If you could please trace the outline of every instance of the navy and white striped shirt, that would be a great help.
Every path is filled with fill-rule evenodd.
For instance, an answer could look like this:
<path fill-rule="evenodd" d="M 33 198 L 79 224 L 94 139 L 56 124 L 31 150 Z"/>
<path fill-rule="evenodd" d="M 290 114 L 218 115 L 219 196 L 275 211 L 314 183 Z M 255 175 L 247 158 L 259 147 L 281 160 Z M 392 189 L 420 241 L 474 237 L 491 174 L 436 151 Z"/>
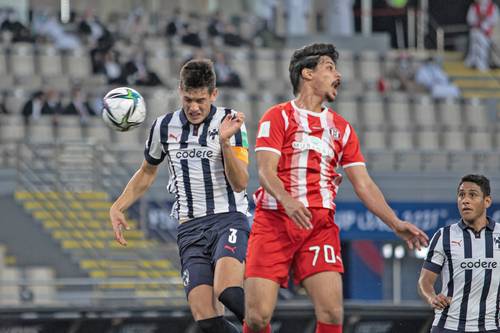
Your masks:
<path fill-rule="evenodd" d="M 483 332 L 498 329 L 499 321 L 500 263 L 500 225 L 489 218 L 487 226 L 479 232 L 475 232 L 462 221 L 439 229 L 433 237 L 431 241 L 428 254 L 423 267 L 442 276 L 442 293 L 452 299 L 450 306 L 442 310 L 435 310 L 435 318 L 432 326 L 460 332 Z"/>
<path fill-rule="evenodd" d="M 219 127 L 223 119 L 229 114 L 236 114 L 234 110 L 212 106 L 208 116 L 200 125 L 194 125 L 189 123 L 182 109 L 162 116 L 156 119 L 151 128 L 149 137 L 145 149 L 145 158 L 150 164 L 157 165 L 167 157 L 170 179 L 167 189 L 176 195 L 176 201 L 172 209 L 172 216 L 181 222 L 195 218 L 219 213 L 232 212 L 248 213 L 248 200 L 246 192 L 235 193 L 229 183 L 224 170 L 224 163 L 219 138 Z M 240 129 L 230 140 L 232 146 L 248 148 L 248 143 L 245 125 L 243 124 Z"/>

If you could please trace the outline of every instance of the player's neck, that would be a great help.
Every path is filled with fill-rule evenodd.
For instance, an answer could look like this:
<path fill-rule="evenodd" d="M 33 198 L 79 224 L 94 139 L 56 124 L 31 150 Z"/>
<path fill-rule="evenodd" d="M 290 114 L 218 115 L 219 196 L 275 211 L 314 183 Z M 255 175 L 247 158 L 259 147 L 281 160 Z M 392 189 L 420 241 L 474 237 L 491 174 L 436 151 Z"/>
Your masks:
<path fill-rule="evenodd" d="M 323 100 L 321 97 L 315 95 L 309 94 L 299 94 L 295 100 L 294 99 L 295 103 L 299 108 L 319 113 L 322 112 L 323 108 L 322 106 Z"/>
<path fill-rule="evenodd" d="M 468 221 L 468 220 L 463 219 L 464 223 L 470 228 L 474 230 L 476 232 L 478 232 L 485 228 L 488 224 L 488 220 L 485 214 L 477 218 L 478 219 Z"/>

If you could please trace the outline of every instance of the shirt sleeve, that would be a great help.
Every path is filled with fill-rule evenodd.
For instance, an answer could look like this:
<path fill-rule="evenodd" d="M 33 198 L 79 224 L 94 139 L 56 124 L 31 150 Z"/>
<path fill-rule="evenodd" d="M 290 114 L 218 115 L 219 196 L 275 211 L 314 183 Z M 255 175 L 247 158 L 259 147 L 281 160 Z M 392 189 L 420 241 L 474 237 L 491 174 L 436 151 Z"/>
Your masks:
<path fill-rule="evenodd" d="M 146 141 L 144 153 L 145 158 L 148 163 L 153 165 L 157 165 L 161 163 L 165 157 L 165 153 L 160 138 L 160 126 L 161 122 L 157 119 L 151 127 L 149 137 L 147 141 Z"/>
<path fill-rule="evenodd" d="M 340 159 L 340 164 L 343 168 L 347 168 L 352 166 L 361 165 L 365 165 L 365 160 L 362 154 L 358 137 L 356 133 L 349 123 L 348 125 L 347 123 L 342 140 L 342 144 L 343 148 L 342 151 L 342 155 Z"/>
<path fill-rule="evenodd" d="M 285 134 L 285 120 L 281 110 L 277 108 L 272 108 L 267 111 L 262 118 L 259 123 L 256 141 L 256 146 L 255 151 L 271 151 L 279 155 L 281 155 L 282 148 Z"/>
<path fill-rule="evenodd" d="M 440 273 L 445 262 L 446 256 L 444 252 L 443 246 L 442 235 L 442 229 L 439 229 L 434 235 L 431 240 L 427 256 L 423 264 L 423 268 L 424 268 L 438 274 Z"/>

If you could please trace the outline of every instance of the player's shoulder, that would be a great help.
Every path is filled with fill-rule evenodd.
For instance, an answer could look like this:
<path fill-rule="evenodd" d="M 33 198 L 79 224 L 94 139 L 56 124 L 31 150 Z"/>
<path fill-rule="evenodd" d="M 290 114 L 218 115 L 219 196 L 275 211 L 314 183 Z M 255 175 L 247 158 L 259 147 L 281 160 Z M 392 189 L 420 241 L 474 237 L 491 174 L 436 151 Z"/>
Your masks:
<path fill-rule="evenodd" d="M 268 108 L 264 114 L 264 116 L 269 117 L 280 117 L 284 114 L 288 115 L 292 113 L 293 109 L 292 105 L 290 101 L 286 101 L 286 102 L 279 103 L 274 105 L 269 108 Z"/>

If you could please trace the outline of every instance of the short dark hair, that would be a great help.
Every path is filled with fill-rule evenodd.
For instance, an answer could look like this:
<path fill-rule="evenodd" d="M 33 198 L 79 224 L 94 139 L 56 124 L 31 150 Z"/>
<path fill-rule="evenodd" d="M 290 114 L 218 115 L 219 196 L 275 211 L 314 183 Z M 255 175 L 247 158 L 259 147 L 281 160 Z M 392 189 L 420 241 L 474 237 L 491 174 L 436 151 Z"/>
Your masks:
<path fill-rule="evenodd" d="M 315 43 L 313 44 L 307 45 L 295 51 L 292 56 L 289 67 L 289 73 L 294 95 L 298 93 L 300 85 L 300 81 L 302 69 L 307 68 L 314 69 L 318 64 L 321 56 L 329 56 L 335 64 L 339 56 L 338 52 L 333 44 L 319 43 Z"/>
<path fill-rule="evenodd" d="M 208 59 L 195 59 L 191 60 L 184 64 L 180 72 L 180 86 L 182 90 L 186 91 L 196 89 L 204 88 L 208 88 L 208 91 L 210 94 L 214 91 L 216 79 L 212 61 Z"/>
<path fill-rule="evenodd" d="M 490 195 L 491 192 L 490 183 L 489 179 L 483 175 L 470 174 L 462 177 L 458 187 L 457 191 L 464 182 L 471 182 L 477 184 L 481 189 L 481 190 L 485 197 Z"/>

